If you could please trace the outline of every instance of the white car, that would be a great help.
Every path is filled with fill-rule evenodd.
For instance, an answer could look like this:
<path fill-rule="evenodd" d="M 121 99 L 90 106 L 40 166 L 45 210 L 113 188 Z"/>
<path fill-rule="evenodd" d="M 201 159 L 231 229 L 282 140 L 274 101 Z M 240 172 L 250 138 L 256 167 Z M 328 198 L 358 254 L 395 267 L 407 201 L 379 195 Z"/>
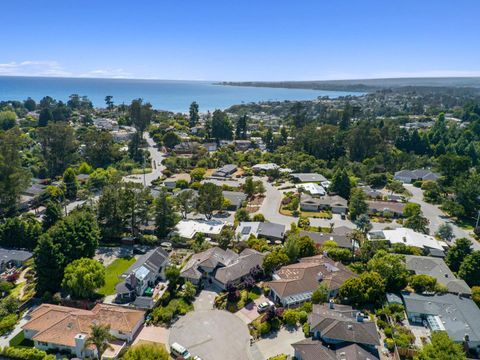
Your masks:
<path fill-rule="evenodd" d="M 257 311 L 260 313 L 265 311 L 270 308 L 274 306 L 274 303 L 272 301 L 268 300 L 268 301 L 263 302 L 258 305 L 257 307 Z"/>

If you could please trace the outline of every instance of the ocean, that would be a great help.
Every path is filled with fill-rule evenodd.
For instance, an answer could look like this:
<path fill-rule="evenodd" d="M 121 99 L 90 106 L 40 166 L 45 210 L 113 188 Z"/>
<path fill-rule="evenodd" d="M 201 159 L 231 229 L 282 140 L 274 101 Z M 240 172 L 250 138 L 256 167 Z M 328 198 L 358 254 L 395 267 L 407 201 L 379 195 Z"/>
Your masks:
<path fill-rule="evenodd" d="M 59 100 L 67 101 L 70 94 L 86 95 L 93 102 L 94 106 L 103 107 L 105 96 L 112 95 L 115 104 L 128 104 L 134 99 L 140 98 L 152 104 L 154 108 L 176 112 L 187 112 L 190 104 L 194 101 L 198 103 L 201 112 L 211 111 L 217 109 L 224 109 L 236 104 L 265 101 L 302 100 L 312 100 L 320 96 L 328 96 L 332 98 L 349 95 L 360 95 L 362 93 L 334 91 L 325 91 L 302 89 L 265 88 L 215 85 L 215 82 L 201 81 L 142 80 L 132 79 L 109 79 L 75 78 L 29 77 L 16 77 L 0 76 L 0 101 L 15 100 L 25 100 L 28 96 L 37 101 L 47 95 Z"/>

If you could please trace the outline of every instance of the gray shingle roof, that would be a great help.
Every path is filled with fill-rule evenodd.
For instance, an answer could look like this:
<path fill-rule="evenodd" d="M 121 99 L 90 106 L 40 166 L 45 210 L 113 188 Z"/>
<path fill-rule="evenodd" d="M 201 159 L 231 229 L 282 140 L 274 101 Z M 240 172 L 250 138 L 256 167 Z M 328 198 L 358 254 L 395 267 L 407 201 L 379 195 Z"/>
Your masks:
<path fill-rule="evenodd" d="M 283 239 L 285 231 L 285 225 L 275 223 L 267 222 L 263 222 L 259 224 L 258 232 L 258 236 L 260 237 L 262 236 L 274 238 Z"/>
<path fill-rule="evenodd" d="M 230 200 L 231 204 L 235 206 L 240 207 L 245 199 L 246 201 L 247 196 L 246 194 L 242 192 L 228 191 L 223 191 L 222 193 L 224 198 L 226 198 Z"/>
<path fill-rule="evenodd" d="M 320 182 L 328 180 L 322 175 L 317 173 L 292 173 L 291 176 L 292 177 L 298 181 L 303 182 Z"/>
<path fill-rule="evenodd" d="M 188 279 L 200 279 L 202 275 L 198 268 L 202 266 L 214 269 L 218 267 L 215 274 L 216 279 L 223 284 L 225 284 L 230 281 L 234 281 L 248 274 L 252 268 L 262 265 L 264 255 L 252 249 L 245 249 L 240 255 L 228 249 L 226 251 L 218 247 L 213 247 L 203 252 L 193 255 L 181 271 L 181 276 Z"/>
<path fill-rule="evenodd" d="M 149 270 L 155 273 L 159 272 L 160 269 L 165 260 L 168 258 L 168 254 L 165 250 L 160 247 L 151 250 L 137 259 L 134 264 L 131 265 L 123 275 L 126 276 L 136 269 L 143 265 Z"/>
<path fill-rule="evenodd" d="M 0 263 L 3 262 L 8 263 L 6 262 L 15 261 L 23 262 L 31 258 L 33 255 L 31 252 L 22 250 L 18 250 L 10 249 L 0 248 Z"/>
<path fill-rule="evenodd" d="M 464 294 L 471 294 L 471 289 L 464 280 L 456 278 L 443 259 L 431 257 L 407 255 L 405 257 L 406 269 L 413 271 L 417 274 L 423 274 L 431 276 L 437 279 L 437 282 L 446 286 L 449 292 Z"/>
<path fill-rule="evenodd" d="M 420 314 L 424 316 L 430 315 L 437 316 L 441 319 L 443 326 L 451 338 L 455 341 L 462 342 L 467 333 L 471 341 L 480 341 L 480 310 L 476 304 L 471 299 L 452 294 L 448 294 L 429 296 L 421 295 L 413 293 L 404 293 L 402 295 L 407 314 Z"/>
<path fill-rule="evenodd" d="M 370 321 L 365 321 L 361 322 L 357 321 L 355 316 L 356 310 L 347 306 L 343 306 L 338 309 L 331 309 L 327 303 L 319 306 L 314 306 L 312 312 L 309 316 L 308 322 L 310 326 L 311 331 L 315 332 L 319 331 L 321 338 L 327 338 L 332 340 L 369 345 L 380 345 L 380 340 L 375 323 Z"/>
<path fill-rule="evenodd" d="M 352 243 L 345 234 L 341 235 L 334 233 L 323 233 L 311 231 L 307 231 L 301 230 L 299 234 L 302 236 L 307 236 L 311 238 L 315 243 L 319 245 L 323 245 L 327 241 L 331 240 L 336 242 L 339 247 L 345 248 L 352 249 Z"/>

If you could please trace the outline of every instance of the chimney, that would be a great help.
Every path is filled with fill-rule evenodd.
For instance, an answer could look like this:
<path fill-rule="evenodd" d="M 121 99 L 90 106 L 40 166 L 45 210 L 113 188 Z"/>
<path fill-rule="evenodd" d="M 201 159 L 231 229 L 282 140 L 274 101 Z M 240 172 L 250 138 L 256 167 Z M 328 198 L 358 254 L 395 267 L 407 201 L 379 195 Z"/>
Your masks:
<path fill-rule="evenodd" d="M 356 321 L 358 322 L 362 322 L 364 321 L 364 317 L 362 313 L 361 312 L 357 312 L 356 315 Z"/>
<path fill-rule="evenodd" d="M 83 334 L 77 334 L 74 339 L 75 339 L 75 353 L 76 357 L 80 358 L 80 359 L 84 358 L 84 353 L 83 353 L 85 348 L 86 336 Z"/>
<path fill-rule="evenodd" d="M 322 272 L 318 272 L 317 275 L 317 281 L 320 282 L 323 280 L 323 276 Z"/>
<path fill-rule="evenodd" d="M 330 309 L 334 309 L 335 307 L 333 300 L 334 299 L 330 299 L 329 302 L 329 307 Z"/>

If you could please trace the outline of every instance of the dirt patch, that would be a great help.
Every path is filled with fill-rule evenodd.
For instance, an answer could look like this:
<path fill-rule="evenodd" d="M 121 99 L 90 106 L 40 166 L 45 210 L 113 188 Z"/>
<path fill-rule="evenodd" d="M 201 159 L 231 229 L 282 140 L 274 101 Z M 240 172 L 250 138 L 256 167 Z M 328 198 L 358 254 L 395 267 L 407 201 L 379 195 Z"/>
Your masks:
<path fill-rule="evenodd" d="M 250 213 L 254 213 L 258 211 L 263 203 L 265 196 L 261 195 L 261 196 L 258 195 L 253 198 L 253 199 L 249 201 L 246 207 L 247 212 Z"/>

